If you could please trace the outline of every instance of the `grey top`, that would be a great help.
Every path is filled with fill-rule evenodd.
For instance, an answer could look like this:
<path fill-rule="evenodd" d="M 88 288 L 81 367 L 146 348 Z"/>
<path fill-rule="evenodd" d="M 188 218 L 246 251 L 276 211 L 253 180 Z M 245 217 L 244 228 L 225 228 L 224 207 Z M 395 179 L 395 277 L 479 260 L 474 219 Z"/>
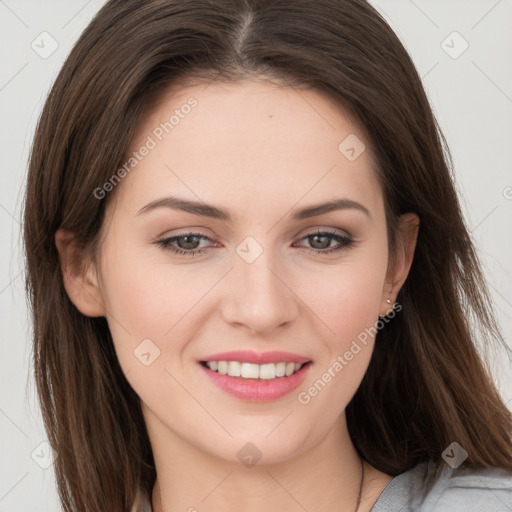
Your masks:
<path fill-rule="evenodd" d="M 426 476 L 436 468 L 434 463 L 423 462 L 393 478 L 384 489 L 375 503 L 370 512 L 512 512 L 512 472 L 499 468 L 471 469 L 460 467 L 454 470 L 446 463 L 439 477 L 426 495 L 422 496 Z"/>
<path fill-rule="evenodd" d="M 370 512 L 512 512 L 512 473 L 500 468 L 478 469 L 469 469 L 461 467 L 453 470 L 448 464 L 444 465 L 442 473 L 428 493 L 423 498 L 424 483 L 428 474 L 436 468 L 434 463 L 423 462 L 393 478 L 382 491 Z M 137 512 L 153 512 L 148 496 L 142 495 L 143 503 Z"/>

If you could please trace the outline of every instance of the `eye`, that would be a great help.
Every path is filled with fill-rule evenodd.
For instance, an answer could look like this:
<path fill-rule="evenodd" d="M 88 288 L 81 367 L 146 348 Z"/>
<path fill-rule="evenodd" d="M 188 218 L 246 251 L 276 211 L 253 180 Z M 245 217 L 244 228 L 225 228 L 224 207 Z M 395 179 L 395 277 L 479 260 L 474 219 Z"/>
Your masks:
<path fill-rule="evenodd" d="M 180 235 L 156 241 L 156 244 L 166 250 L 179 255 L 193 256 L 206 252 L 207 249 L 196 249 L 201 240 L 209 240 L 209 238 L 199 233 L 188 233 Z"/>
<path fill-rule="evenodd" d="M 329 230 L 320 230 L 308 234 L 300 240 L 306 240 L 313 246 L 313 250 L 308 250 L 308 252 L 315 255 L 320 254 L 327 254 L 346 249 L 353 245 L 354 239 L 349 236 L 342 235 L 337 232 Z M 339 246 L 331 247 L 331 243 L 333 240 L 338 242 Z"/>
<path fill-rule="evenodd" d="M 322 254 L 327 254 L 349 248 L 354 242 L 353 238 L 339 234 L 338 232 L 327 230 L 320 230 L 309 233 L 299 240 L 306 240 L 313 245 L 313 249 L 309 249 L 308 252 L 315 255 Z M 208 247 L 198 248 L 202 240 L 211 240 L 207 236 L 197 233 L 190 232 L 180 235 L 155 241 L 156 245 L 174 254 L 189 256 L 194 256 L 208 251 Z M 330 247 L 333 240 L 339 244 L 338 246 Z"/>

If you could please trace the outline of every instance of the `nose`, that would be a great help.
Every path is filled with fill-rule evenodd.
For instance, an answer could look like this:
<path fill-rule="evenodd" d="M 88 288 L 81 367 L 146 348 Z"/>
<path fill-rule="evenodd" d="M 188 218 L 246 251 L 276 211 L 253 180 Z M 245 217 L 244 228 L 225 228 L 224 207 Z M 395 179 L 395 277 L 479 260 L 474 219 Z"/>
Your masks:
<path fill-rule="evenodd" d="M 239 328 L 244 326 L 251 334 L 259 336 L 272 333 L 277 329 L 291 324 L 298 316 L 299 311 L 298 300 L 293 291 L 291 279 L 279 264 L 264 251 L 256 260 L 249 263 L 242 258 L 235 261 L 234 267 L 227 277 L 226 292 L 222 313 L 225 321 Z"/>

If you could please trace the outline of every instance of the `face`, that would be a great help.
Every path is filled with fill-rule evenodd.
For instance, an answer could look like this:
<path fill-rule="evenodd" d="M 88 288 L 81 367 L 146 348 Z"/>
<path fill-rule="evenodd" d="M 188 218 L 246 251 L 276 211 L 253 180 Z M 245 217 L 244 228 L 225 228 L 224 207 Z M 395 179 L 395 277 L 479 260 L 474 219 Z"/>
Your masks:
<path fill-rule="evenodd" d="M 396 299 L 387 283 L 388 251 L 383 196 L 372 165 L 369 145 L 360 129 L 318 92 L 293 89 L 254 81 L 209 85 L 169 90 L 141 125 L 132 147 L 137 162 L 116 186 L 114 200 L 109 204 L 96 271 L 99 289 L 120 364 L 130 384 L 142 400 L 144 414 L 150 430 L 189 445 L 217 458 L 239 461 L 241 446 L 250 441 L 267 463 L 286 460 L 320 443 L 338 423 L 369 366 L 374 338 L 367 332 L 386 311 L 386 298 Z M 345 199 L 336 210 L 312 211 L 313 206 Z M 180 206 L 179 200 L 199 203 L 199 207 Z M 355 136 L 367 146 L 358 156 L 362 146 L 354 146 Z"/>

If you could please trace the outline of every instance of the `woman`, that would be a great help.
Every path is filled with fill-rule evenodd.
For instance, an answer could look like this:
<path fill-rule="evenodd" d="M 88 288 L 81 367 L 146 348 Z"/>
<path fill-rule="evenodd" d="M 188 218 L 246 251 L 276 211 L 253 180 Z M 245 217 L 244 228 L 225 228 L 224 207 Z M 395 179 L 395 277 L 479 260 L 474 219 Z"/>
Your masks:
<path fill-rule="evenodd" d="M 476 348 L 475 319 L 485 341 L 504 343 L 491 308 L 486 284 L 459 206 L 442 137 L 416 71 L 405 49 L 379 14 L 363 0 L 337 1 L 164 1 L 119 0 L 107 2 L 77 42 L 55 82 L 40 118 L 31 156 L 24 217 L 29 292 L 34 322 L 35 373 L 48 439 L 57 453 L 55 467 L 61 501 L 66 511 L 283 510 L 347 511 L 446 510 L 508 510 L 512 508 L 512 418 Z"/>

